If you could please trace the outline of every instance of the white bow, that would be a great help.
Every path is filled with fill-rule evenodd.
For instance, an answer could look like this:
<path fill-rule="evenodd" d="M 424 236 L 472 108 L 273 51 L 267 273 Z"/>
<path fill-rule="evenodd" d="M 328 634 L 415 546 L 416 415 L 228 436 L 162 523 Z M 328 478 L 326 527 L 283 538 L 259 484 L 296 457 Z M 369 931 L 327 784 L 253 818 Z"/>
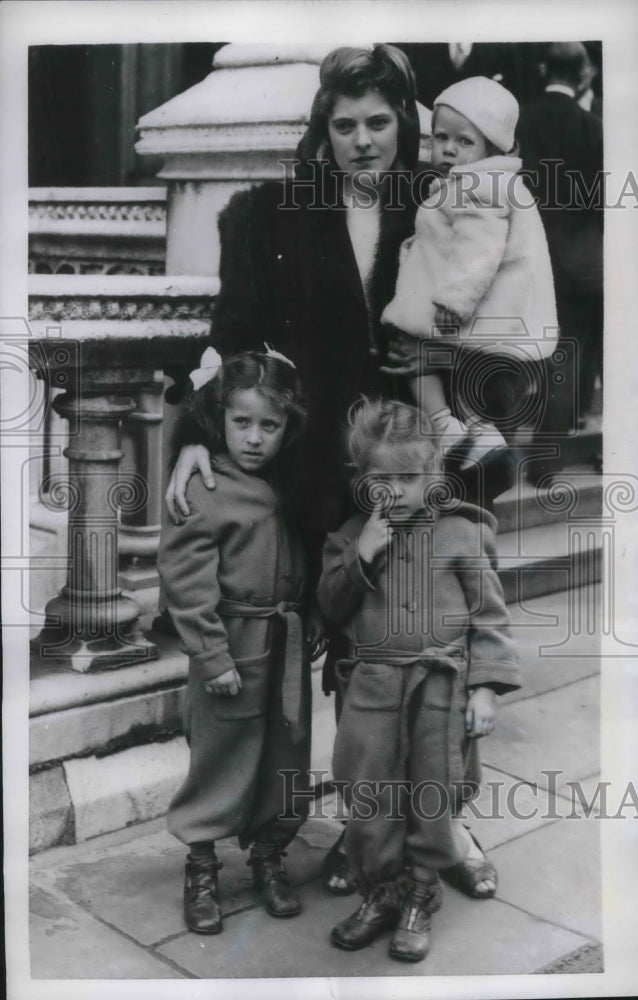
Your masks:
<path fill-rule="evenodd" d="M 192 371 L 189 376 L 195 390 L 199 390 L 202 386 L 211 380 L 217 373 L 222 365 L 222 359 L 218 352 L 212 347 L 207 347 L 200 360 L 200 367 Z"/>

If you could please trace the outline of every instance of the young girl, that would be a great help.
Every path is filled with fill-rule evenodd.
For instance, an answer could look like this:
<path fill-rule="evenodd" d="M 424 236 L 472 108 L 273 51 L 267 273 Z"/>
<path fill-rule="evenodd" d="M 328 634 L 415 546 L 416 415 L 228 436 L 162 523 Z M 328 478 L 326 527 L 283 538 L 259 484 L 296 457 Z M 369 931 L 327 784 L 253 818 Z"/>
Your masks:
<path fill-rule="evenodd" d="M 403 244 L 395 296 L 383 312 L 382 321 L 422 341 L 421 375 L 412 381 L 412 390 L 419 405 L 429 416 L 446 452 L 466 436 L 467 461 L 478 460 L 490 449 L 506 446 L 502 435 L 486 421 L 485 387 L 492 382 L 492 417 L 509 418 L 514 410 L 521 423 L 527 406 L 513 371 L 551 355 L 558 335 L 551 263 L 543 226 L 533 198 L 520 176 L 521 160 L 512 154 L 519 107 L 513 95 L 495 81 L 476 76 L 450 86 L 434 102 L 432 125 L 432 163 L 443 175 L 431 185 L 428 198 L 416 213 L 415 235 Z M 451 414 L 442 371 L 456 365 L 456 377 L 452 392 L 459 420 Z"/>
<path fill-rule="evenodd" d="M 250 855 L 254 882 L 270 915 L 278 917 L 296 916 L 301 907 L 280 860 L 285 847 L 293 838 L 304 818 L 285 798 L 281 769 L 299 769 L 302 781 L 309 765 L 310 715 L 309 656 L 303 652 L 300 613 L 304 582 L 304 568 L 299 542 L 287 525 L 281 484 L 290 480 L 284 465 L 286 451 L 302 429 L 306 411 L 294 365 L 280 354 L 248 352 L 224 361 L 209 347 L 202 358 L 202 367 L 191 374 L 190 412 L 207 436 L 217 485 L 212 494 L 196 476 L 189 482 L 188 495 L 192 513 L 182 525 L 169 524 L 163 529 L 159 566 L 171 615 L 190 658 L 184 722 L 191 751 L 188 776 L 170 805 L 168 830 L 189 846 L 184 889 L 184 916 L 190 930 L 207 935 L 221 932 L 222 921 L 218 898 L 216 840 L 237 834 L 242 849 L 252 844 Z"/>
<path fill-rule="evenodd" d="M 494 726 L 495 694 L 519 688 L 518 670 L 502 589 L 495 571 L 495 518 L 483 509 L 452 501 L 440 514 L 433 500 L 440 490 L 441 457 L 433 435 L 422 431 L 423 413 L 400 402 L 364 402 L 351 416 L 347 448 L 359 478 L 354 494 L 365 511 L 349 519 L 326 543 L 317 599 L 326 619 L 339 625 L 349 644 L 349 657 L 336 665 L 344 702 L 334 748 L 333 771 L 336 781 L 343 781 L 350 814 L 345 836 L 346 854 L 365 894 L 359 910 L 333 929 L 332 942 L 348 951 L 366 946 L 384 929 L 395 928 L 389 951 L 398 960 L 419 961 L 428 953 L 430 917 L 442 904 L 438 873 L 463 859 L 460 835 L 452 818 L 478 789 L 477 738 L 488 734 Z"/>

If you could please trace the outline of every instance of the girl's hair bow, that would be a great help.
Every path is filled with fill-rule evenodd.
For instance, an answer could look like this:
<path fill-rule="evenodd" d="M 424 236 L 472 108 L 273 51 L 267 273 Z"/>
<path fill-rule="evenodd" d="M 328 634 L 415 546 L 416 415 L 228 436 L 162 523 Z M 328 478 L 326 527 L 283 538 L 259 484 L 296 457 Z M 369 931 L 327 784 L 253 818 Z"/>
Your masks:
<path fill-rule="evenodd" d="M 281 353 L 276 351 L 268 344 L 264 341 L 265 352 L 267 357 L 275 358 L 289 365 L 294 369 L 296 368 L 295 364 L 291 360 Z"/>
<path fill-rule="evenodd" d="M 209 346 L 204 352 L 200 361 L 200 367 L 192 371 L 189 376 L 195 390 L 199 390 L 205 384 L 212 380 L 222 366 L 222 358 L 214 348 Z"/>

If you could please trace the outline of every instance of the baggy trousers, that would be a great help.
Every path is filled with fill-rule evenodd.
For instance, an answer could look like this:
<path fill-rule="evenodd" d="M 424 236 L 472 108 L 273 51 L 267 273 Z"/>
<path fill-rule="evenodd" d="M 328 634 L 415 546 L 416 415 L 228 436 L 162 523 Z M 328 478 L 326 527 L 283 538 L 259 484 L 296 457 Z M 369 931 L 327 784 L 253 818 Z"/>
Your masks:
<path fill-rule="evenodd" d="M 190 668 L 184 711 L 184 726 L 191 753 L 188 775 L 172 801 L 168 817 L 168 831 L 186 844 L 217 840 L 237 834 L 242 849 L 253 843 L 270 843 L 282 848 L 292 840 L 307 814 L 307 797 L 292 798 L 292 783 L 282 777 L 282 771 L 297 771 L 295 791 L 308 787 L 310 736 L 294 742 L 290 726 L 284 716 L 281 694 L 282 659 L 267 655 L 236 662 L 242 681 L 242 690 L 234 697 L 213 696 L 208 693 L 195 669 Z M 310 712 L 309 672 L 304 671 L 304 710 Z"/>
<path fill-rule="evenodd" d="M 348 860 L 361 884 L 368 885 L 396 877 L 406 865 L 435 870 L 448 867 L 460 859 L 453 834 L 452 818 L 458 808 L 458 790 L 452 781 L 450 748 L 458 733 L 450 729 L 459 726 L 451 711 L 455 669 L 438 667 L 428 669 L 426 659 L 403 666 L 363 661 L 337 663 L 337 676 L 345 698 L 334 747 L 333 772 L 336 782 L 343 782 L 343 796 L 350 813 L 345 836 L 345 848 Z"/>

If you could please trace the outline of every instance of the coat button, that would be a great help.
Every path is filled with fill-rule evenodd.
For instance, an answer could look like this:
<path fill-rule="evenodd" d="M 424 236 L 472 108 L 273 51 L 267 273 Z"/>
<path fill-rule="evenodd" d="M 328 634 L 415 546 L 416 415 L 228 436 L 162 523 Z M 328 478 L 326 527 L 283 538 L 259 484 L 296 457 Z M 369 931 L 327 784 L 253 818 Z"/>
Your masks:
<path fill-rule="evenodd" d="M 412 613 L 416 612 L 418 608 L 418 606 L 417 602 L 412 601 L 414 602 L 410 602 L 407 606 L 407 610 Z"/>

